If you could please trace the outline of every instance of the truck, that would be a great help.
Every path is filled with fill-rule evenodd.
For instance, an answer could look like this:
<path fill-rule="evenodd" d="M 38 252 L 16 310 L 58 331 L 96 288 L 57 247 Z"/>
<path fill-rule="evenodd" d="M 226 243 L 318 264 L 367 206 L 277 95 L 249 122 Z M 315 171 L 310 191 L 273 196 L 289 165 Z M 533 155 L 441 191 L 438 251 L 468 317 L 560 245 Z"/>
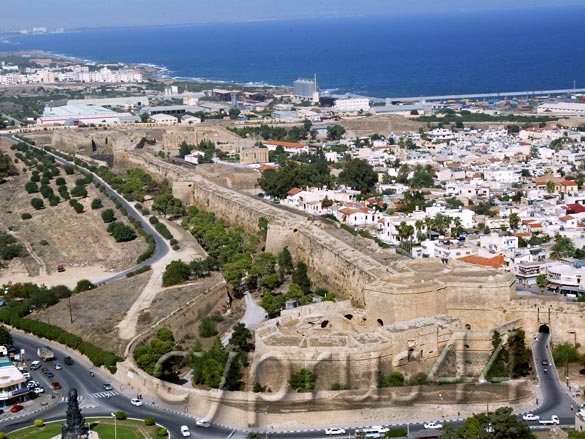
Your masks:
<path fill-rule="evenodd" d="M 56 359 L 55 358 L 55 356 L 52 350 L 48 347 L 41 347 L 37 349 L 37 353 L 38 357 L 44 361 L 48 361 Z"/>
<path fill-rule="evenodd" d="M 539 424 L 544 425 L 559 425 L 560 423 L 559 417 L 556 415 L 552 415 L 550 419 L 546 418 L 547 419 L 542 418 L 538 420 Z"/>

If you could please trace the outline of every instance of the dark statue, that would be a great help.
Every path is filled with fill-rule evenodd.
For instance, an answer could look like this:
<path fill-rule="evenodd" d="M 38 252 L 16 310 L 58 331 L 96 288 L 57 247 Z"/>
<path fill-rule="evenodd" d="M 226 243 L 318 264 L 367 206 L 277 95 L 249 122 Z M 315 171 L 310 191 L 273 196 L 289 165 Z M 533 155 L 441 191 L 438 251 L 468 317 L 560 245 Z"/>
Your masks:
<path fill-rule="evenodd" d="M 62 426 L 62 439 L 78 439 L 82 437 L 87 437 L 88 433 L 88 429 L 85 425 L 85 420 L 81 413 L 78 403 L 77 390 L 73 388 L 69 390 L 68 399 L 68 404 L 66 414 L 66 424 Z"/>

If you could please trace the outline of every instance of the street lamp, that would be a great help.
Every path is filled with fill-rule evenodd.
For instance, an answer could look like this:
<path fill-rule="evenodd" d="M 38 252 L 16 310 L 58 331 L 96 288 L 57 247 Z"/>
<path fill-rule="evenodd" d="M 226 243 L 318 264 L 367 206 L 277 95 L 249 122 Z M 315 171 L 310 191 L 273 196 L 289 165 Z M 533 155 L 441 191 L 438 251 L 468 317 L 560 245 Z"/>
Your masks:
<path fill-rule="evenodd" d="M 111 413 L 111 415 L 114 419 L 115 435 L 114 439 L 117 439 L 117 419 L 115 413 Z"/>

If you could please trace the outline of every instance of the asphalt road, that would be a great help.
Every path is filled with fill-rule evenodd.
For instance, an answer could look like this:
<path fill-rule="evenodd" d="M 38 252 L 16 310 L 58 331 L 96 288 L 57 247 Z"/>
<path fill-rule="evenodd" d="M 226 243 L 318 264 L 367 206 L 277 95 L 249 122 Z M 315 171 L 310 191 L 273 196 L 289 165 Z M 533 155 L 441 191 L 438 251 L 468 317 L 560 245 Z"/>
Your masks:
<path fill-rule="evenodd" d="M 45 393 L 33 400 L 24 403 L 25 409 L 14 414 L 7 410 L 0 417 L 0 431 L 7 433 L 31 425 L 35 419 L 42 418 L 45 422 L 64 419 L 67 406 L 66 398 L 71 388 L 77 388 L 79 404 L 85 417 L 106 417 L 116 411 L 125 411 L 128 417 L 142 419 L 150 416 L 170 430 L 171 437 L 180 437 L 180 425 L 189 425 L 193 438 L 227 438 L 234 430 L 213 426 L 207 430 L 195 427 L 195 417 L 189 416 L 173 411 L 156 401 L 153 406 L 152 400 L 144 400 L 144 406 L 134 407 L 130 402 L 130 398 L 135 396 L 132 390 L 125 386 L 111 380 L 111 375 L 93 367 L 74 351 L 50 346 L 57 357 L 54 361 L 42 362 L 43 367 L 49 368 L 55 376 L 50 379 L 44 376 L 40 369 L 30 372 L 33 379 L 41 384 L 46 389 Z M 47 344 L 38 338 L 12 331 L 15 346 L 25 350 L 23 358 L 31 361 L 38 359 L 36 353 L 37 348 Z M 68 355 L 74 359 L 75 364 L 70 366 L 64 365 L 63 358 Z M 54 390 L 51 385 L 51 381 L 57 381 L 62 385 L 62 390 Z M 104 383 L 112 383 L 113 391 L 105 391 L 103 387 Z M 55 363 L 61 364 L 63 369 L 55 370 Z M 183 406 L 175 410 L 185 410 Z M 92 370 L 96 376 L 91 377 Z"/>
<path fill-rule="evenodd" d="M 147 233 L 153 236 L 156 244 L 156 248 L 154 254 L 148 259 L 126 270 L 105 278 L 99 279 L 96 283 L 104 284 L 125 278 L 126 274 L 144 266 L 150 265 L 159 260 L 167 254 L 169 250 L 169 246 L 167 242 L 137 210 L 121 195 L 115 191 L 112 187 L 99 177 L 88 170 L 77 166 L 83 174 L 91 174 L 95 183 L 104 187 L 105 191 L 108 195 L 116 198 L 124 207 L 131 217 L 139 221 Z M 53 157 L 59 163 L 63 165 L 68 164 L 76 166 L 72 163 L 53 153 L 44 150 L 34 145 L 28 144 L 29 146 L 43 151 Z M 23 141 L 12 135 L 2 135 L 15 142 L 21 142 Z"/>

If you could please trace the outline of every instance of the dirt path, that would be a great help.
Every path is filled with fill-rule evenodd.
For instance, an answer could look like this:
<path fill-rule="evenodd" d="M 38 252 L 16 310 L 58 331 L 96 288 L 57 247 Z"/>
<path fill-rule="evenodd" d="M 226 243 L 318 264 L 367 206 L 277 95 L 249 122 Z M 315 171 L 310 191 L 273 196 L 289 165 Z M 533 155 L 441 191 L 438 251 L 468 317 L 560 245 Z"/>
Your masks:
<path fill-rule="evenodd" d="M 171 250 L 160 260 L 151 266 L 151 277 L 137 299 L 131 307 L 122 321 L 117 325 L 120 339 L 128 340 L 132 338 L 136 335 L 136 329 L 139 315 L 142 310 L 149 308 L 158 293 L 166 289 L 162 287 L 162 278 L 166 265 L 175 260 L 181 259 L 185 262 L 189 262 L 196 257 L 204 257 L 204 255 L 193 246 L 184 248 L 178 251 Z"/>
<path fill-rule="evenodd" d="M 46 264 L 44 262 L 34 251 L 31 246 L 29 242 L 25 240 L 21 240 L 30 255 L 35 261 L 39 266 L 39 275 L 42 276 L 46 276 L 47 274 Z"/>

